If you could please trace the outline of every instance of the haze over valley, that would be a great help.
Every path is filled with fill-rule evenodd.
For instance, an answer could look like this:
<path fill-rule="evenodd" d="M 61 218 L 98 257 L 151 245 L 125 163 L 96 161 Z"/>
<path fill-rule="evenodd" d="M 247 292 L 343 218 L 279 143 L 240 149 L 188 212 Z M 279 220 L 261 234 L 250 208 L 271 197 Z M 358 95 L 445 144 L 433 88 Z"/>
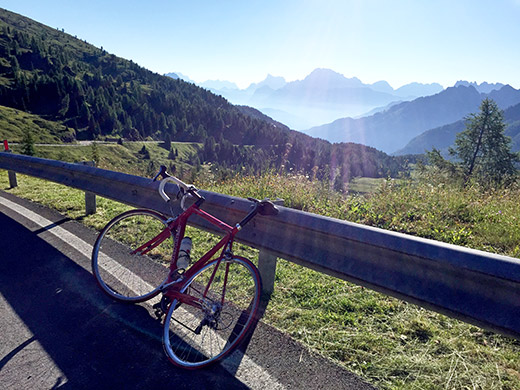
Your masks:
<path fill-rule="evenodd" d="M 293 129 L 302 131 L 311 127 L 331 122 L 339 118 L 361 116 L 373 110 L 380 110 L 389 104 L 401 101 L 406 101 L 440 92 L 444 89 L 439 83 L 425 84 L 413 82 L 396 89 L 392 88 L 388 82 L 380 81 L 370 84 L 366 84 L 356 77 L 348 78 L 341 74 L 330 69 L 317 68 L 301 80 L 287 82 L 283 77 L 268 75 L 263 81 L 250 84 L 246 89 L 239 89 L 235 83 L 229 81 L 211 80 L 196 84 L 226 98 L 233 104 L 252 106 L 267 115 L 285 124 Z M 181 73 L 166 73 L 166 75 L 175 78 L 180 78 L 189 82 L 195 82 Z"/>
<path fill-rule="evenodd" d="M 352 142 L 374 147 L 387 153 L 404 154 L 421 154 L 433 147 L 447 148 L 456 139 L 453 133 L 448 139 L 452 141 L 446 146 L 439 135 L 435 141 L 419 143 L 415 138 L 430 130 L 456 122 L 460 123 L 464 117 L 477 110 L 480 103 L 486 96 L 494 99 L 503 110 L 520 103 L 520 91 L 506 84 L 498 83 L 458 81 L 454 86 L 445 89 L 438 83 L 424 84 L 413 82 L 396 89 L 392 88 L 387 81 L 365 84 L 356 77 L 348 78 L 330 69 L 316 69 L 302 80 L 286 82 L 284 78 L 269 75 L 262 81 L 240 90 L 235 83 L 229 81 L 211 80 L 196 84 L 226 98 L 232 103 L 254 107 L 266 115 L 292 128 L 314 137 L 333 142 Z M 193 83 L 195 82 L 181 73 L 168 73 L 167 76 Z M 515 150 L 520 146 L 514 143 Z"/>

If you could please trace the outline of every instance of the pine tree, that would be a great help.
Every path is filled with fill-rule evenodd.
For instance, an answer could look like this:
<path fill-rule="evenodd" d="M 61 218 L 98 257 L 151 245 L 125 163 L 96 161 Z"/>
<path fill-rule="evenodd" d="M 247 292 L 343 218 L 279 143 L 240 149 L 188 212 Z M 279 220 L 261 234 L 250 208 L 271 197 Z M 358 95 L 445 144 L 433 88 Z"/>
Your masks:
<path fill-rule="evenodd" d="M 32 133 L 30 130 L 26 129 L 23 134 L 22 143 L 22 154 L 30 156 L 34 156 L 35 155 L 35 151 L 34 140 Z"/>
<path fill-rule="evenodd" d="M 93 162 L 94 160 L 95 166 L 98 166 L 100 161 L 100 157 L 98 148 L 96 142 L 92 142 L 91 145 L 91 158 Z"/>
<path fill-rule="evenodd" d="M 139 152 L 143 159 L 150 159 L 150 154 L 148 150 L 144 144 L 143 146 Z"/>
<path fill-rule="evenodd" d="M 61 107 L 59 111 L 58 110 L 58 115 L 65 117 L 67 113 L 69 110 L 70 98 L 69 94 L 66 94 L 64 98 L 61 101 Z"/>
<path fill-rule="evenodd" d="M 464 184 L 471 178 L 475 178 L 478 182 L 488 185 L 507 184 L 516 173 L 515 163 L 519 157 L 511 152 L 511 139 L 504 135 L 505 127 L 503 113 L 492 99 L 487 98 L 481 102 L 480 113 L 469 115 L 466 119 L 466 129 L 457 135 L 455 143 L 455 149 L 450 149 L 450 153 L 458 158 L 464 173 Z"/>
<path fill-rule="evenodd" d="M 344 171 L 343 167 L 339 166 L 337 174 L 334 180 L 333 187 L 335 191 L 340 192 L 344 192 L 345 188 L 345 182 Z"/>
<path fill-rule="evenodd" d="M 171 150 L 171 137 L 167 132 L 164 137 L 164 141 L 163 142 L 162 147 L 167 150 Z"/>

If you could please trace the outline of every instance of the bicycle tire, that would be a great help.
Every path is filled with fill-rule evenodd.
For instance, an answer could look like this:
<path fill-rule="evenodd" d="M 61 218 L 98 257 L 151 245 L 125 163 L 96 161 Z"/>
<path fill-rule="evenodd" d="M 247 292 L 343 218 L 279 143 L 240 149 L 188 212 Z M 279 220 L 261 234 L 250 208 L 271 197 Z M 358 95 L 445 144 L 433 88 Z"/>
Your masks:
<path fill-rule="evenodd" d="M 160 292 L 159 288 L 167 276 L 169 271 L 168 267 L 173 251 L 174 236 L 170 233 L 165 241 L 145 255 L 134 253 L 136 249 L 161 233 L 167 226 L 166 217 L 154 211 L 145 209 L 136 209 L 122 213 L 111 220 L 99 234 L 93 248 L 92 257 L 92 270 L 97 283 L 106 294 L 117 301 L 131 303 L 141 302 L 152 298 Z"/>
<path fill-rule="evenodd" d="M 174 365 L 190 369 L 202 368 L 216 362 L 229 354 L 238 347 L 248 333 L 257 316 L 259 306 L 261 290 L 261 280 L 257 269 L 252 262 L 247 259 L 238 257 L 228 260 L 222 260 L 217 270 L 205 300 L 206 309 L 185 305 L 178 305 L 176 298 L 171 303 L 165 319 L 163 333 L 163 343 L 165 351 L 169 359 Z M 218 261 L 214 260 L 199 271 L 185 283 L 181 291 L 197 298 L 202 298 L 203 292 L 207 285 L 206 281 L 210 279 Z M 222 291 L 225 291 L 225 304 L 218 304 L 222 299 Z M 225 273 L 228 268 L 227 279 Z M 199 327 L 199 334 L 195 333 Z"/>

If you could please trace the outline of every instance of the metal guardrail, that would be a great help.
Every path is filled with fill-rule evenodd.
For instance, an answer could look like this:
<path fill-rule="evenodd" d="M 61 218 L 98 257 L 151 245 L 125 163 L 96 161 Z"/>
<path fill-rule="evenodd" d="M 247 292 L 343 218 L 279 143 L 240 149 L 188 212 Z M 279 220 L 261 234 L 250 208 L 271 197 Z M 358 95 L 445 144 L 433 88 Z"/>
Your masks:
<path fill-rule="evenodd" d="M 357 224 L 282 207 L 276 217 L 257 217 L 238 234 L 237 240 L 261 250 L 259 268 L 270 285 L 274 282 L 275 258 L 280 257 L 326 274 L 341 278 L 500 333 L 520 339 L 520 260 Z M 42 178 L 86 191 L 138 207 L 151 208 L 166 214 L 172 213 L 158 194 L 158 184 L 148 179 L 87 166 L 0 152 L 0 168 Z M 247 212 L 252 204 L 247 200 L 206 191 L 201 191 L 206 198 L 204 209 L 228 222 L 239 221 Z M 203 219 L 194 219 L 193 224 L 202 229 L 213 230 Z M 173 184 L 167 184 L 166 191 L 175 193 L 176 189 Z"/>

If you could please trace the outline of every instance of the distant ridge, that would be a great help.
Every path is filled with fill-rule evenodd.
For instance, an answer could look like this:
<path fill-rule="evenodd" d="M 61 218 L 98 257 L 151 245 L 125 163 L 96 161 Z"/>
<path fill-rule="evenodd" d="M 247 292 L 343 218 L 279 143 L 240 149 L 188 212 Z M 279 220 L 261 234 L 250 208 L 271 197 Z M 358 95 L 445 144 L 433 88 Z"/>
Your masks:
<path fill-rule="evenodd" d="M 465 120 L 460 120 L 453 123 L 440 127 L 429 130 L 412 139 L 406 146 L 395 153 L 395 155 L 420 154 L 433 149 L 434 147 L 440 150 L 444 155 L 448 156 L 448 148 L 454 145 L 457 134 L 465 129 Z M 520 151 L 520 103 L 508 108 L 504 112 L 504 119 L 507 125 L 505 134 L 512 138 L 512 151 L 516 152 Z"/>
<path fill-rule="evenodd" d="M 481 93 L 486 93 L 486 94 L 491 92 L 494 90 L 499 90 L 506 85 L 499 83 L 491 83 L 484 82 L 480 84 L 479 84 L 475 82 L 461 81 L 457 81 L 455 85 L 455 87 L 460 86 L 458 85 L 467 86 L 472 86 L 478 91 Z"/>
<path fill-rule="evenodd" d="M 381 80 L 371 84 L 364 83 L 357 77 L 347 77 L 333 70 L 324 68 L 319 68 L 314 70 L 303 79 L 290 82 L 286 82 L 284 78 L 267 75 L 266 79 L 258 83 L 253 83 L 245 89 L 232 88 L 228 85 L 209 85 L 204 82 L 198 84 L 227 99 L 234 104 L 252 106 L 295 129 L 301 130 L 348 116 L 358 116 L 395 102 L 431 95 L 442 91 L 443 87 L 437 83 L 427 84 L 411 83 L 394 90 L 387 81 Z M 182 76 L 177 72 L 178 76 L 184 80 L 188 80 L 186 76 Z"/>
<path fill-rule="evenodd" d="M 449 88 L 435 95 L 419 98 L 409 102 L 405 102 L 392 106 L 385 111 L 370 116 L 357 119 L 347 118 L 340 119 L 326 125 L 315 127 L 305 131 L 307 134 L 334 142 L 356 142 L 371 146 L 389 153 L 400 151 L 413 138 L 430 129 L 450 124 L 477 110 L 481 100 L 485 97 L 489 97 L 495 100 L 502 109 L 520 102 L 520 91 L 506 85 L 499 90 L 493 90 L 488 94 L 481 94 L 472 86 L 459 86 Z"/>

